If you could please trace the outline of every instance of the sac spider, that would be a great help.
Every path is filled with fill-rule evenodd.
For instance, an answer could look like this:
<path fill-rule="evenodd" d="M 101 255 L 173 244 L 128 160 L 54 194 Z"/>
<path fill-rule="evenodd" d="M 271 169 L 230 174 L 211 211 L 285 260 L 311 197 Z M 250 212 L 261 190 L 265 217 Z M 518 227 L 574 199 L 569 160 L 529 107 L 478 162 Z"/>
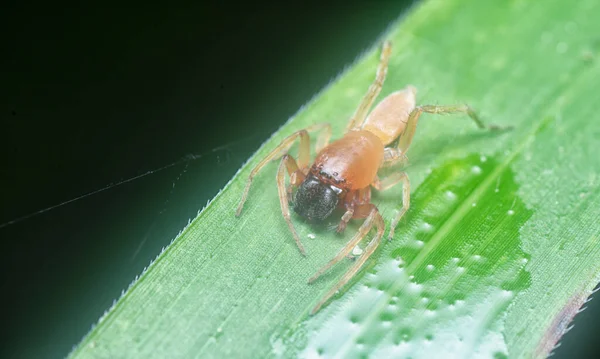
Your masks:
<path fill-rule="evenodd" d="M 410 85 L 387 96 L 367 115 L 382 87 L 386 76 L 388 62 L 391 52 L 391 43 L 387 40 L 383 45 L 375 80 L 369 88 L 347 126 L 344 136 L 330 144 L 331 128 L 329 124 L 317 124 L 296 132 L 287 137 L 252 170 L 235 215 L 240 215 L 249 192 L 253 178 L 271 161 L 281 157 L 276 179 L 282 214 L 302 255 L 307 255 L 291 220 L 289 206 L 293 188 L 297 188 L 292 205 L 295 212 L 310 221 L 324 221 L 339 207 L 346 209 L 337 228 L 337 232 L 343 232 L 350 219 L 366 219 L 358 231 L 338 253 L 309 280 L 311 284 L 334 265 L 347 256 L 375 225 L 377 233 L 345 274 L 315 306 L 310 314 L 315 314 L 325 303 L 355 275 L 379 245 L 385 229 L 384 221 L 376 206 L 370 202 L 372 187 L 381 192 L 402 182 L 402 209 L 392 219 L 389 240 L 393 237 L 395 228 L 410 206 L 410 191 L 409 178 L 405 172 L 398 171 L 380 180 L 377 175 L 379 169 L 396 165 L 404 165 L 407 161 L 406 155 L 414 135 L 418 119 L 423 112 L 436 114 L 465 113 L 481 128 L 487 128 L 468 105 L 443 106 L 429 105 L 416 106 L 416 88 Z M 321 131 L 316 144 L 317 155 L 313 164 L 309 168 L 310 150 L 309 133 Z M 298 161 L 286 153 L 296 140 L 300 140 Z M 285 185 L 285 170 L 290 177 L 290 185 Z M 387 147 L 399 138 L 397 147 Z M 498 129 L 495 125 L 489 129 Z"/>

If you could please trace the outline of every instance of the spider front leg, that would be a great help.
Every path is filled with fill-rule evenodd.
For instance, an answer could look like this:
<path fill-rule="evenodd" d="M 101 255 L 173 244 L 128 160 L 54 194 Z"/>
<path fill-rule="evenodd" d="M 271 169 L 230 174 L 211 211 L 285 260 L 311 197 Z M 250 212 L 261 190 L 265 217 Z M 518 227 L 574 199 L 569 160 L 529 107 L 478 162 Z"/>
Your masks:
<path fill-rule="evenodd" d="M 371 196 L 370 186 L 365 188 L 347 193 L 344 199 L 344 206 L 346 210 L 339 223 L 337 229 L 338 234 L 344 232 L 349 221 L 354 218 L 365 218 L 369 215 L 371 208 L 370 206 Z"/>
<path fill-rule="evenodd" d="M 282 214 L 287 224 L 302 255 L 306 256 L 306 252 L 291 220 L 289 207 L 288 190 L 285 185 L 285 172 L 286 168 L 290 177 L 290 187 L 296 187 L 304 181 L 305 175 L 299 168 L 295 160 L 289 155 L 287 154 L 283 156 L 279 166 L 276 179 L 280 203 Z"/>
<path fill-rule="evenodd" d="M 311 315 L 316 313 L 335 293 L 351 280 L 354 276 L 376 249 L 381 241 L 385 228 L 384 222 L 376 206 L 372 204 L 366 204 L 355 207 L 355 212 L 363 213 L 368 210 L 369 214 L 365 221 L 354 236 L 338 253 L 334 258 L 317 272 L 314 276 L 309 279 L 309 284 L 316 280 L 330 268 L 341 260 L 352 251 L 352 250 L 369 232 L 376 225 L 377 232 L 373 239 L 367 245 L 363 253 L 342 277 L 323 297 L 311 311 Z"/>
<path fill-rule="evenodd" d="M 403 191 L 402 196 L 402 208 L 396 215 L 392 221 L 390 231 L 388 238 L 390 240 L 393 238 L 395 229 L 399 222 L 401 218 L 405 215 L 408 210 L 410 206 L 410 182 L 408 176 L 405 172 L 396 172 L 380 180 L 377 176 L 371 185 L 379 191 L 383 191 L 393 187 L 399 183 L 402 183 L 402 187 Z"/>
<path fill-rule="evenodd" d="M 236 216 L 240 216 L 241 213 L 248 196 L 253 179 L 269 162 L 282 156 L 289 150 L 298 137 L 300 140 L 298 162 L 300 170 L 304 170 L 308 167 L 310 158 L 310 140 L 309 133 L 323 130 L 318 138 L 316 147 L 318 151 L 326 146 L 331 136 L 331 126 L 326 123 L 324 124 L 317 124 L 296 132 L 287 137 L 260 162 L 254 167 L 249 176 L 241 199 L 236 211 Z"/>

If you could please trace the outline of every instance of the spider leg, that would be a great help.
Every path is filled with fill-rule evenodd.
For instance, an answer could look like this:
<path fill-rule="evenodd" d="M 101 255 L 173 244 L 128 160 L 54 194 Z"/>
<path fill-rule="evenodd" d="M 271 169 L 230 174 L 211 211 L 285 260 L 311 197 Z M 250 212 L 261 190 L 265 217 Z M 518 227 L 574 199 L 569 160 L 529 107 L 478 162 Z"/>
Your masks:
<path fill-rule="evenodd" d="M 297 138 L 300 138 L 298 162 L 299 167 L 302 171 L 308 167 L 310 159 L 310 140 L 309 133 L 321 130 L 323 131 L 319 136 L 317 142 L 317 148 L 326 146 L 331 136 L 331 126 L 326 123 L 324 124 L 317 124 L 296 132 L 287 137 L 260 162 L 254 167 L 249 176 L 241 199 L 236 211 L 236 216 L 239 216 L 247 199 L 253 179 L 269 162 L 286 154 Z"/>
<path fill-rule="evenodd" d="M 379 63 L 376 74 L 376 78 L 369 88 L 349 122 L 346 128 L 346 132 L 362 124 L 367 114 L 381 90 L 386 76 L 389 58 L 391 54 L 391 41 L 386 41 L 383 45 Z"/>
<path fill-rule="evenodd" d="M 345 230 L 348 223 L 354 216 L 355 209 L 354 206 L 349 206 L 341 219 L 336 230 L 339 233 L 343 233 Z"/>
<path fill-rule="evenodd" d="M 372 184 L 373 187 L 379 191 L 383 191 L 388 189 L 394 186 L 399 183 L 402 183 L 403 187 L 402 202 L 403 205 L 402 208 L 396 215 L 392 221 L 390 231 L 388 238 L 390 241 L 393 237 L 395 229 L 398 224 L 400 220 L 405 214 L 408 210 L 410 206 L 410 182 L 408 176 L 405 172 L 396 172 L 380 180 L 377 177 Z"/>
<path fill-rule="evenodd" d="M 371 255 L 375 251 L 379 244 L 384 233 L 385 227 L 384 221 L 375 205 L 371 204 L 365 204 L 355 208 L 360 212 L 370 208 L 370 212 L 365 221 L 354 236 L 338 253 L 335 257 L 317 272 L 314 276 L 309 279 L 309 284 L 315 281 L 330 268 L 344 258 L 369 232 L 373 226 L 376 226 L 377 232 L 373 239 L 367 245 L 363 253 L 341 278 L 323 297 L 311 311 L 311 315 L 316 313 L 337 291 L 350 281 Z"/>
<path fill-rule="evenodd" d="M 278 170 L 276 178 L 279 197 L 282 214 L 287 224 L 302 255 L 306 256 L 306 252 L 291 220 L 288 197 L 288 191 L 285 185 L 285 169 L 291 177 L 290 182 L 290 186 L 298 186 L 304 179 L 304 175 L 300 170 L 295 160 L 289 155 L 287 154 L 282 157 Z"/>
<path fill-rule="evenodd" d="M 383 162 L 381 166 L 383 168 L 394 166 L 398 164 L 405 166 L 408 162 L 408 157 L 399 149 L 388 147 L 384 148 L 384 157 Z"/>
<path fill-rule="evenodd" d="M 318 153 L 324 148 L 328 145 L 331 137 L 331 128 L 330 124 L 326 123 L 325 124 L 315 125 L 308 127 L 307 130 L 309 132 L 317 131 L 321 130 L 316 142 L 315 149 L 316 153 Z M 301 169 L 305 169 L 302 166 Z"/>
<path fill-rule="evenodd" d="M 410 146 L 416 130 L 416 126 L 419 118 L 423 112 L 434 114 L 446 114 L 463 113 L 468 115 L 480 129 L 501 130 L 508 129 L 511 127 L 500 127 L 496 125 L 489 125 L 487 126 L 482 122 L 473 109 L 466 105 L 452 105 L 446 106 L 428 105 L 416 106 L 409 115 L 406 127 L 400 138 L 398 145 L 398 150 L 405 154 Z"/>
<path fill-rule="evenodd" d="M 371 208 L 370 204 L 371 196 L 370 186 L 362 189 L 348 192 L 343 200 L 346 211 L 342 217 L 338 225 L 337 230 L 339 234 L 344 232 L 349 221 L 353 218 L 366 218 L 370 213 Z"/>

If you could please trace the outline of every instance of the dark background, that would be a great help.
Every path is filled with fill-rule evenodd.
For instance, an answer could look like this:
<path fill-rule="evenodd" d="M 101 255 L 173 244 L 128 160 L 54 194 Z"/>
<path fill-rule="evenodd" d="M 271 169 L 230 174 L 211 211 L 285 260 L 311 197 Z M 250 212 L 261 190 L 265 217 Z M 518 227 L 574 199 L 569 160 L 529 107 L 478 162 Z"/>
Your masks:
<path fill-rule="evenodd" d="M 254 4 L 245 8 L 233 3 L 156 6 L 145 3 L 135 7 L 86 5 L 58 7 L 56 3 L 3 5 L 0 28 L 0 151 L 0 283 L 2 302 L 0 358 L 63 358 L 139 273 L 220 190 L 261 143 L 363 51 L 410 5 L 411 1 L 382 1 L 336 5 L 292 5 Z M 600 353 L 596 346 L 600 303 L 597 299 L 577 320 L 575 327 L 565 338 L 555 358 L 595 356 Z"/>

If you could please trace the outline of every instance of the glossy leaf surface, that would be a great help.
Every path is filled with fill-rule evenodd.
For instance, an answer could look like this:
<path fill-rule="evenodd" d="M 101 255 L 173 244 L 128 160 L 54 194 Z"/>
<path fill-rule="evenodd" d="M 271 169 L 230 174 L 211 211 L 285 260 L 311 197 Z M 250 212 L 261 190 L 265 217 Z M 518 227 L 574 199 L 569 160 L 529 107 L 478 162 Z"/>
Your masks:
<path fill-rule="evenodd" d="M 351 285 L 312 318 L 307 313 L 352 263 L 348 259 L 311 286 L 306 280 L 335 254 L 359 225 L 354 222 L 342 237 L 326 226 L 318 228 L 293 218 L 309 256 L 301 257 L 281 216 L 274 177 L 277 165 L 273 163 L 255 180 L 241 218 L 233 216 L 250 169 L 286 136 L 313 123 L 330 122 L 337 139 L 373 78 L 379 55 L 379 44 L 315 98 L 269 140 L 227 186 L 150 266 L 74 351 L 71 357 L 347 357 L 543 357 L 549 353 L 598 280 L 600 271 L 600 180 L 598 90 L 600 71 L 598 39 L 600 4 L 587 0 L 567 5 L 563 1 L 424 1 L 390 29 L 385 37 L 393 41 L 393 54 L 381 97 L 410 83 L 418 87 L 419 104 L 470 103 L 488 123 L 514 126 L 512 132 L 480 131 L 464 116 L 422 115 L 410 153 L 411 207 L 391 242 L 383 243 Z M 386 219 L 386 225 L 401 205 L 401 188 L 375 194 L 373 199 Z"/>

